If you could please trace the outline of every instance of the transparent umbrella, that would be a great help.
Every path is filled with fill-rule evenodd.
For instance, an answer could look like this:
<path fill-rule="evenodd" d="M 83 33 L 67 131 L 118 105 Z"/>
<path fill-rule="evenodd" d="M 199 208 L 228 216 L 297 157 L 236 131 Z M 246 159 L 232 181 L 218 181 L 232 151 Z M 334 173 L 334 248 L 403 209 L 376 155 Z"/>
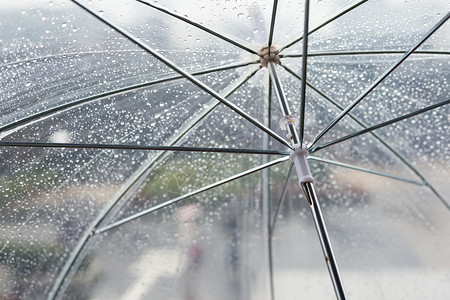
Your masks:
<path fill-rule="evenodd" d="M 75 1 L 2 1 L 0 13 L 1 66 L 0 127 L 1 174 L 0 294 L 2 299 L 345 299 L 448 299 L 450 230 L 448 192 L 449 148 L 448 144 L 449 64 L 449 15 L 447 1 L 246 1 Z"/>

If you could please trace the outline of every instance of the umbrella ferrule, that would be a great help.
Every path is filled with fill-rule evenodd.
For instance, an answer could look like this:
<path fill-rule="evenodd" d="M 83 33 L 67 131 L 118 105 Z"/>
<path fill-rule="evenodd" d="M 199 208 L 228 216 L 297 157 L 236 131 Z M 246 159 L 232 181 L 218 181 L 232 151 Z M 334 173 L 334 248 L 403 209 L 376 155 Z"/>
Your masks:
<path fill-rule="evenodd" d="M 294 164 L 295 169 L 298 177 L 299 179 L 299 184 L 309 182 L 313 183 L 315 181 L 311 173 L 307 159 L 308 155 L 308 151 L 306 147 L 298 147 L 293 150 L 289 149 L 290 156 L 289 154 L 290 159 Z"/>

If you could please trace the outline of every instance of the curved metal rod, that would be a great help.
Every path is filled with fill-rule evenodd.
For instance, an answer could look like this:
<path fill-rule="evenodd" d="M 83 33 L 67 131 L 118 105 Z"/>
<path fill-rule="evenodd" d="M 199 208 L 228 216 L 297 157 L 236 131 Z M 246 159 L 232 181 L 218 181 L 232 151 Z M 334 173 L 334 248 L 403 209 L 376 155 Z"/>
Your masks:
<path fill-rule="evenodd" d="M 272 150 L 250 149 L 228 148 L 218 148 L 196 147 L 167 146 L 151 145 L 116 144 L 92 144 L 70 143 L 50 143 L 28 142 L 0 142 L 0 147 L 18 147 L 41 148 L 63 148 L 86 149 L 108 149 L 129 150 L 164 151 L 187 152 L 201 152 L 224 153 L 249 154 L 283 155 L 288 155 L 288 152 L 284 151 Z"/>
<path fill-rule="evenodd" d="M 139 50 L 100 50 L 98 51 L 93 51 L 75 52 L 71 52 L 59 54 L 54 54 L 36 57 L 28 58 L 21 60 L 11 62 L 0 65 L 0 69 L 1 68 L 18 64 L 22 64 L 30 62 L 50 59 L 55 58 L 71 56 L 82 56 L 100 54 L 123 53 L 135 53 L 142 52 Z M 211 52 L 203 51 L 191 50 L 190 53 L 201 53 L 208 54 Z M 180 50 L 176 50 L 170 49 L 172 50 L 162 50 L 162 52 L 166 52 L 165 51 L 173 53 L 174 52 L 183 52 Z M 230 54 L 232 53 L 230 50 Z"/>
<path fill-rule="evenodd" d="M 248 114 L 243 110 L 231 102 L 227 100 L 210 87 L 199 80 L 183 69 L 179 67 L 174 63 L 135 36 L 125 30 L 108 19 L 104 17 L 91 8 L 77 0 L 71 0 L 76 4 L 88 12 L 93 16 L 110 27 L 114 29 L 122 35 L 150 54 L 161 61 L 169 67 L 185 77 L 185 78 L 205 92 L 220 101 L 235 112 L 269 135 L 282 144 L 289 148 L 292 148 L 289 143 L 275 132 Z"/>
<path fill-rule="evenodd" d="M 140 0 L 135 0 L 143 4 L 151 7 L 169 15 L 200 29 L 221 39 L 250 53 L 260 56 L 256 51 L 248 47 L 243 45 L 232 39 L 227 37 L 223 34 L 219 33 L 191 20 L 190 19 L 175 12 L 165 7 L 158 3 Z"/>
<path fill-rule="evenodd" d="M 273 84 L 280 107 L 281 113 L 282 111 L 282 116 L 287 116 L 291 115 L 291 113 L 285 93 L 280 80 L 277 73 L 276 69 L 276 65 L 273 61 L 268 63 L 268 68 L 271 80 Z M 300 141 L 297 130 L 293 123 L 289 122 L 286 126 L 286 129 L 290 135 L 289 138 L 293 146 L 300 145 Z"/>
<path fill-rule="evenodd" d="M 311 154 L 312 153 L 332 145 L 340 143 L 347 140 L 369 132 L 395 123 L 412 117 L 426 112 L 449 104 L 450 103 L 450 99 L 449 99 L 412 112 L 390 120 L 364 129 L 336 139 L 314 147 L 310 149 Z"/>
<path fill-rule="evenodd" d="M 286 180 L 276 208 L 274 215 L 272 219 L 269 235 L 272 237 L 274 232 L 278 217 L 279 211 L 285 200 L 286 195 L 290 180 L 294 164 L 291 163 L 290 167 L 288 171 Z"/>
<path fill-rule="evenodd" d="M 338 115 L 318 133 L 310 144 L 309 148 L 313 146 L 330 130 L 357 105 L 372 91 L 385 79 L 395 70 L 419 47 L 436 31 L 450 18 L 450 11 L 435 25 L 409 50 L 397 61 L 382 74 L 370 85 L 351 103 Z"/>
<path fill-rule="evenodd" d="M 362 4 L 368 1 L 369 0 L 362 0 L 350 6 L 339 13 L 333 17 L 329 19 L 320 25 L 316 27 L 312 30 L 308 32 L 308 36 L 309 35 L 324 27 L 325 26 L 339 18 L 349 12 L 356 8 Z M 305 37 L 303 36 L 298 38 L 286 45 L 282 47 L 279 51 L 279 53 L 295 44 L 300 41 Z"/>
<path fill-rule="evenodd" d="M 176 203 L 180 201 L 199 194 L 214 188 L 238 179 L 251 174 L 280 163 L 289 160 L 289 156 L 287 156 L 269 162 L 232 176 L 201 188 L 164 202 L 139 212 L 115 222 L 101 228 L 95 230 L 95 234 L 99 234 L 107 231 L 122 225 L 136 219 L 168 206 Z"/>
<path fill-rule="evenodd" d="M 362 50 L 360 51 L 352 51 L 318 52 L 313 52 L 308 53 L 308 57 L 332 56 L 337 56 L 360 55 L 374 55 L 395 54 L 404 54 L 406 51 L 394 50 L 384 50 L 374 51 L 370 50 L 366 51 Z M 450 51 L 430 50 L 422 50 L 418 51 L 414 51 L 413 55 L 421 54 L 423 55 L 427 54 L 440 55 L 450 55 Z M 279 57 L 286 58 L 295 58 L 302 57 L 304 54 L 286 54 Z"/>
<path fill-rule="evenodd" d="M 135 186 L 144 180 L 150 172 L 157 161 L 161 159 L 166 152 L 159 152 L 156 156 L 152 157 L 149 161 L 136 171 L 129 181 L 125 183 L 123 188 L 117 193 L 105 208 L 92 223 L 89 230 L 84 234 L 66 262 L 54 284 L 49 294 L 48 299 L 51 300 L 55 299 L 68 275 L 72 267 L 78 259 L 82 249 L 86 246 L 96 229 L 118 205 L 125 195 Z M 214 99 L 207 104 L 204 109 L 179 131 L 178 135 L 173 138 L 169 145 L 177 145 L 181 143 L 183 139 L 190 131 L 194 127 L 199 123 L 218 106 L 221 102 Z M 244 84 L 260 70 L 260 66 L 257 69 L 243 76 L 236 81 L 238 82 L 222 92 L 225 97 L 228 97 Z"/>
<path fill-rule="evenodd" d="M 151 86 L 183 79 L 185 78 L 181 75 L 177 75 L 159 79 L 152 81 L 134 85 L 128 86 L 114 90 L 88 97 L 73 101 L 69 103 L 60 105 L 23 118 L 12 122 L 2 126 L 0 126 L 0 138 L 3 138 L 10 133 L 4 134 L 5 131 L 36 121 L 41 121 L 57 114 L 92 102 L 138 90 L 147 88 Z M 253 62 L 247 62 L 222 66 L 193 72 L 192 75 L 203 75 L 211 73 L 233 69 L 248 66 L 259 62 L 251 61 Z"/>
<path fill-rule="evenodd" d="M 262 223 L 266 225 L 263 234 L 267 236 L 267 248 L 269 273 L 270 293 L 270 300 L 275 300 L 274 270 L 273 265 L 273 248 L 272 239 L 270 234 L 271 222 L 272 198 L 270 194 L 269 168 L 262 171 L 262 204 L 263 212 Z M 266 74 L 264 81 L 266 88 L 264 98 L 264 117 L 263 119 L 265 123 L 269 128 L 271 127 L 272 89 L 272 81 L 270 76 Z M 267 135 L 263 136 L 262 147 L 264 149 L 268 149 L 270 145 L 270 141 Z M 262 163 L 268 163 L 268 156 L 264 155 L 262 157 Z"/>
<path fill-rule="evenodd" d="M 304 134 L 305 117 L 306 95 L 306 82 L 307 74 L 308 42 L 308 38 L 309 32 L 308 34 L 309 22 L 309 0 L 305 0 L 304 24 L 303 45 L 302 69 L 301 70 L 302 73 L 300 102 L 299 131 L 300 145 L 303 146 Z"/>
<path fill-rule="evenodd" d="M 312 160 L 314 161 L 321 162 L 346 168 L 366 173 L 383 177 L 412 184 L 422 186 L 426 186 L 425 182 L 421 182 L 402 177 L 370 169 L 357 166 L 340 162 L 338 161 L 321 158 L 313 156 L 309 156 L 307 160 Z"/>
<path fill-rule="evenodd" d="M 238 84 L 230 87 L 223 92 L 225 95 L 229 95 L 241 86 L 257 72 L 262 67 L 258 66 L 258 67 L 247 74 L 244 74 L 240 79 L 242 80 L 237 80 Z M 62 183 L 51 192 L 54 192 L 58 190 L 68 182 L 77 174 L 79 174 L 83 169 L 97 158 L 104 151 L 100 151 L 95 155 L 81 167 L 77 168 L 73 174 L 69 177 Z M 23 222 L 17 232 L 20 232 L 23 227 L 35 216 L 37 211 L 42 208 L 46 201 L 44 200 L 39 203 L 36 210 Z M 186 125 L 181 127 L 179 131 L 180 137 L 182 137 L 186 133 L 196 124 L 198 120 L 196 121 L 195 119 Z M 220 102 L 214 100 L 209 103 L 203 111 L 206 112 L 210 111 L 220 104 Z M 136 128 L 124 136 L 119 141 L 125 140 L 125 138 L 131 135 L 140 128 Z M 154 158 L 155 161 L 161 157 L 166 152 L 159 152 Z M 3 251 L 7 244 L 6 244 L 0 249 L 0 253 Z M 10 235 L 7 239 L 11 239 L 13 235 Z M 200 113 L 199 116 L 203 116 L 203 113 Z M 179 141 L 178 139 L 174 142 Z"/>
<path fill-rule="evenodd" d="M 270 47 L 272 46 L 273 36 L 275 24 L 277 8 L 278 0 L 274 0 L 273 3 L 273 7 L 272 12 L 270 29 L 268 41 L 268 46 L 270 52 Z"/>
<path fill-rule="evenodd" d="M 399 159 L 413 172 L 426 184 L 437 198 L 450 210 L 450 206 L 447 202 L 434 187 L 405 157 L 392 146 L 388 143 L 380 136 L 371 130 L 370 134 L 376 139 L 384 146 L 393 154 Z M 344 107 L 332 99 L 327 95 L 309 82 L 307 80 L 307 85 L 313 90 L 330 103 L 343 112 Z M 359 125 L 364 128 L 368 128 L 369 126 L 363 122 L 353 114 L 349 112 L 348 116 Z M 286 66 L 282 65 L 285 69 L 297 79 L 301 80 L 300 76 Z"/>
<path fill-rule="evenodd" d="M 99 151 L 88 160 L 81 165 L 75 168 L 73 173 L 62 182 L 53 188 L 48 194 L 52 194 L 58 191 L 69 182 L 77 175 L 84 170 L 88 166 L 96 160 L 104 151 Z M 34 210 L 31 213 L 21 224 L 16 230 L 15 232 L 18 233 L 23 229 L 25 225 L 35 217 L 37 213 L 45 204 L 49 198 L 47 197 L 37 203 Z M 138 130 L 143 127 L 137 127 L 129 132 L 117 141 L 124 141 L 128 137 L 134 134 Z M 15 237 L 14 233 L 10 233 L 10 235 L 6 239 L 6 241 L 9 241 Z M 0 250 L 0 255 L 5 248 L 9 244 L 5 243 L 3 247 Z"/>
<path fill-rule="evenodd" d="M 50 59 L 55 58 L 71 56 L 83 56 L 99 54 L 123 53 L 137 53 L 142 51 L 140 50 L 100 50 L 98 51 L 73 52 L 59 54 L 55 54 L 43 56 L 28 58 L 21 60 L 11 62 L 0 65 L 0 69 L 1 68 L 18 64 L 22 64 L 30 62 Z M 190 53 L 208 53 L 210 52 L 202 51 L 191 50 Z M 182 51 L 176 50 L 166 50 L 172 52 L 180 52 Z"/>
<path fill-rule="evenodd" d="M 98 51 L 93 51 L 77 52 L 61 53 L 42 56 L 36 57 L 28 58 L 21 60 L 11 62 L 0 65 L 0 68 L 2 68 L 18 64 L 22 64 L 34 61 L 46 60 L 48 59 L 64 57 L 71 56 L 80 56 L 91 55 L 100 54 L 121 53 L 128 53 L 139 52 L 141 51 L 133 50 L 100 50 Z"/>

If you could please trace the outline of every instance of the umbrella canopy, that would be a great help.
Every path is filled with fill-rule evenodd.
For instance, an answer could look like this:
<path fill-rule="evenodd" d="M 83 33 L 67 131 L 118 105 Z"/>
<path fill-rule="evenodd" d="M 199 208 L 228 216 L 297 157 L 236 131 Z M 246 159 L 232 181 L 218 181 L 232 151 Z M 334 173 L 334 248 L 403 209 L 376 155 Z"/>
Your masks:
<path fill-rule="evenodd" d="M 0 191 L 0 295 L 2 299 L 330 299 L 448 299 L 450 278 L 449 157 L 449 94 L 450 15 L 447 1 L 362 0 L 298 1 L 124 1 L 25 1 L 0 3 Z"/>

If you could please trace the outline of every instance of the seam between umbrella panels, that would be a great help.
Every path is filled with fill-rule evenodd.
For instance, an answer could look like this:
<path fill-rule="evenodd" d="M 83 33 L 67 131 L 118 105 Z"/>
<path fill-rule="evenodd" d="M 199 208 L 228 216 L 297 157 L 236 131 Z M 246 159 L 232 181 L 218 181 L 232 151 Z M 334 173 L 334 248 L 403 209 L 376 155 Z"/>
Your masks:
<path fill-rule="evenodd" d="M 341 56 L 362 55 L 382 55 L 399 54 L 403 54 L 408 50 L 385 50 L 373 51 L 369 50 L 367 51 L 364 50 L 360 51 L 347 51 L 313 52 L 309 52 L 308 57 L 332 56 Z M 450 51 L 434 50 L 421 50 L 417 51 L 413 51 L 415 52 L 411 55 L 450 55 Z M 297 53 L 281 55 L 280 54 L 280 58 L 296 58 L 301 57 L 304 55 Z"/>
<path fill-rule="evenodd" d="M 450 211 L 450 204 L 445 200 L 428 180 L 399 152 L 392 146 L 388 143 L 381 137 L 377 134 L 374 131 L 368 132 L 383 145 L 402 162 L 425 183 L 425 184 L 442 203 Z M 313 85 L 310 82 L 306 81 L 307 85 L 313 90 L 317 93 L 323 98 L 332 104 L 337 108 L 344 111 L 344 107 Z M 348 116 L 359 125 L 365 129 L 370 127 L 350 112 Z M 301 80 L 300 76 L 293 71 L 289 68 L 283 65 L 280 65 L 284 68 L 297 79 Z"/>
<path fill-rule="evenodd" d="M 137 171 L 131 182 L 126 184 L 126 187 L 120 190 L 117 195 L 107 208 L 102 212 L 101 216 L 93 222 L 90 230 L 82 237 L 63 268 L 54 284 L 52 289 L 48 295 L 48 299 L 55 299 L 68 274 L 77 260 L 81 252 L 89 241 L 99 224 L 103 221 L 125 194 L 127 194 L 136 183 L 148 174 L 155 163 L 161 158 L 162 158 L 165 152 L 160 152 L 158 155 L 149 160 L 149 162 Z M 181 142 L 182 138 L 197 124 L 221 103 L 214 99 L 209 102 L 208 107 L 190 123 L 186 124 L 186 127 L 174 138 L 170 144 L 174 145 Z M 244 74 L 239 82 L 235 85 L 223 92 L 226 98 L 228 97 L 244 84 L 260 70 L 260 68 L 254 70 L 248 74 Z"/>
<path fill-rule="evenodd" d="M 18 129 L 17 127 L 32 124 L 30 123 L 41 121 L 49 117 L 68 110 L 77 108 L 77 107 L 107 98 L 147 88 L 151 86 L 179 80 L 186 78 L 181 75 L 176 75 L 134 85 L 121 88 L 92 96 L 87 97 L 64 104 L 40 112 L 20 119 L 7 124 L 0 127 L 0 138 L 3 138 Z M 212 68 L 193 72 L 192 75 L 203 75 L 215 72 L 228 70 L 248 66 L 259 62 L 251 61 L 236 64 L 220 66 L 216 68 Z M 16 128 L 11 132 L 4 132 L 12 128 Z"/>
<path fill-rule="evenodd" d="M 259 53 L 252 49 L 228 37 L 223 34 L 216 31 L 208 28 L 198 23 L 193 21 L 185 16 L 183 16 L 165 7 L 158 3 L 152 3 L 148 1 L 138 0 L 134 0 L 136 1 L 153 8 L 180 20 L 191 25 L 200 29 L 223 40 L 248 52 L 257 55 L 261 57 Z"/>
<path fill-rule="evenodd" d="M 290 158 L 286 156 L 255 167 L 247 171 L 239 173 L 235 175 L 222 180 L 197 190 L 171 200 L 167 201 L 152 208 L 145 210 L 109 225 L 98 229 L 94 227 L 82 237 L 74 252 L 74 259 L 71 259 L 70 264 L 62 277 L 55 284 L 47 299 L 55 299 L 59 293 L 60 289 L 71 269 L 79 257 L 79 255 L 83 250 L 92 237 L 136 219 L 148 214 L 152 212 L 176 203 L 187 198 L 224 184 L 231 182 L 235 180 L 254 173 L 286 161 Z M 129 192 L 130 188 L 134 185 L 131 185 L 122 193 L 123 195 Z M 142 174 L 144 174 L 148 172 L 147 166 L 144 166 Z M 96 227 L 102 221 L 103 217 L 97 224 Z M 152 159 L 151 164 L 156 160 Z M 140 178 L 135 179 L 139 180 Z"/>
<path fill-rule="evenodd" d="M 251 116 L 239 107 L 231 102 L 222 97 L 222 96 L 210 87 L 194 77 L 188 72 L 178 66 L 145 43 L 108 19 L 100 15 L 94 10 L 78 0 L 73 0 L 71 1 L 108 26 L 112 28 L 126 38 L 133 42 L 139 47 L 143 49 L 156 58 L 161 61 L 169 67 L 185 77 L 189 81 L 208 94 L 220 101 L 236 113 L 260 129 L 285 146 L 292 149 L 292 146 L 283 138 L 275 132 Z"/>
<path fill-rule="evenodd" d="M 301 69 L 302 75 L 301 85 L 300 106 L 299 127 L 300 145 L 303 145 L 304 135 L 305 116 L 306 96 L 306 88 L 307 68 L 308 40 L 309 32 L 308 34 L 309 22 L 309 0 L 305 0 L 304 12 L 304 27 L 303 40 L 302 55 L 303 53 L 302 61 L 302 65 Z"/>
<path fill-rule="evenodd" d="M 73 173 L 62 183 L 57 186 L 57 187 L 53 189 L 52 193 L 57 191 L 68 182 L 75 176 L 78 174 L 90 164 L 104 152 L 100 151 L 91 159 L 85 163 L 81 166 L 75 169 Z M 20 226 L 20 228 L 15 232 L 20 232 L 22 227 L 26 224 L 33 218 L 38 210 L 45 204 L 46 200 L 44 198 L 44 200 L 40 202 L 37 209 L 32 213 L 27 218 Z M 135 129 L 130 132 L 118 140 L 121 141 L 133 134 L 137 129 Z M 7 239 L 9 240 L 13 238 L 14 238 L 14 234 L 11 234 Z M 0 249 L 1 254 L 3 250 L 6 246 L 6 244 Z M 6 147 L 8 143 L 9 142 L 3 143 Z"/>
<path fill-rule="evenodd" d="M 334 21 L 346 14 L 354 9 L 358 7 L 362 4 L 368 1 L 369 0 L 362 0 L 348 7 L 333 17 L 324 22 L 308 32 L 308 36 Z M 279 53 L 292 46 L 303 39 L 304 38 L 303 36 L 298 38 L 286 45 L 280 48 Z"/>
<path fill-rule="evenodd" d="M 312 153 L 335 144 L 343 142 L 349 139 L 351 139 L 363 134 L 373 131 L 377 129 L 385 127 L 413 117 L 430 111 L 431 110 L 436 109 L 449 104 L 450 103 L 450 99 L 447 99 L 421 109 L 412 112 L 398 117 L 372 126 L 359 131 L 354 132 L 345 136 L 338 138 L 311 148 L 310 151 Z"/>
<path fill-rule="evenodd" d="M 151 213 L 189 198 L 196 195 L 200 194 L 217 187 L 236 180 L 246 176 L 257 172 L 285 161 L 289 160 L 289 156 L 287 156 L 268 162 L 245 171 L 216 182 L 208 185 L 196 190 L 186 193 L 180 196 L 161 203 L 139 212 L 123 218 L 115 222 L 97 229 L 92 233 L 95 235 L 100 234 L 142 217 Z"/>
<path fill-rule="evenodd" d="M 45 56 L 32 57 L 26 58 L 22 60 L 18 60 L 7 63 L 0 65 L 0 68 L 4 68 L 9 66 L 13 66 L 18 64 L 22 64 L 30 62 L 34 62 L 43 60 L 63 58 L 77 57 L 84 56 L 101 54 L 102 55 L 107 54 L 138 53 L 143 52 L 142 50 L 120 49 L 115 50 L 104 50 L 76 52 L 61 53 L 45 55 Z M 192 51 L 190 53 L 204 53 L 206 52 Z M 175 52 L 175 50 L 171 50 L 168 52 Z"/>
<path fill-rule="evenodd" d="M 270 169 L 263 169 L 261 176 L 261 182 L 263 186 L 261 192 L 261 207 L 260 207 L 262 227 L 262 236 L 267 235 L 267 248 L 269 275 L 269 280 L 270 300 L 275 300 L 275 293 L 273 263 L 272 240 L 270 236 L 271 216 L 272 207 L 270 191 L 270 182 L 269 178 L 270 174 Z M 263 119 L 265 124 L 270 128 L 272 119 L 271 117 L 272 101 L 272 81 L 270 76 L 266 71 L 263 81 L 266 85 L 263 99 Z M 265 135 L 262 140 L 262 145 L 263 149 L 268 149 L 270 145 L 269 137 Z M 262 163 L 265 163 L 269 161 L 269 157 L 263 154 L 262 159 Z"/>
<path fill-rule="evenodd" d="M 294 165 L 292 162 L 288 171 L 283 189 L 281 194 L 277 203 L 278 203 L 274 214 L 271 220 L 271 225 L 269 231 L 270 238 L 272 238 L 275 227 L 276 226 L 279 213 L 279 211 L 285 200 L 286 194 L 288 189 L 291 176 Z"/>
<path fill-rule="evenodd" d="M 430 37 L 450 18 L 450 12 L 449 12 L 441 19 L 417 42 L 398 60 L 393 64 L 384 72 L 373 81 L 369 86 L 365 88 L 363 92 L 354 100 L 340 113 L 319 132 L 313 139 L 313 140 L 308 147 L 309 150 L 313 146 L 328 132 L 337 124 L 354 108 L 367 96 L 383 81 L 390 75 L 417 49 Z"/>
<path fill-rule="evenodd" d="M 341 162 L 318 157 L 316 156 L 310 156 L 309 155 L 308 160 L 312 160 L 317 162 L 329 164 L 341 167 L 358 171 L 370 174 L 388 178 L 399 181 L 420 186 L 426 186 L 425 182 L 421 182 L 406 178 L 387 173 L 374 170 L 362 167 Z"/>
<path fill-rule="evenodd" d="M 124 150 L 159 151 L 188 152 L 202 152 L 223 153 L 246 154 L 283 155 L 288 155 L 288 152 L 276 150 L 253 149 L 239 148 L 221 148 L 199 147 L 168 146 L 148 145 L 126 144 L 92 144 L 70 143 L 51 143 L 29 142 L 4 142 L 0 141 L 0 147 L 20 147 L 43 148 L 60 148 L 83 149 L 104 149 L 113 150 L 113 149 Z"/>
<path fill-rule="evenodd" d="M 278 1 L 279 0 L 273 0 L 272 14 L 271 18 L 271 22 L 269 34 L 268 41 L 267 45 L 269 50 L 269 55 L 270 53 L 270 48 L 272 45 L 274 31 L 276 16 Z"/>

